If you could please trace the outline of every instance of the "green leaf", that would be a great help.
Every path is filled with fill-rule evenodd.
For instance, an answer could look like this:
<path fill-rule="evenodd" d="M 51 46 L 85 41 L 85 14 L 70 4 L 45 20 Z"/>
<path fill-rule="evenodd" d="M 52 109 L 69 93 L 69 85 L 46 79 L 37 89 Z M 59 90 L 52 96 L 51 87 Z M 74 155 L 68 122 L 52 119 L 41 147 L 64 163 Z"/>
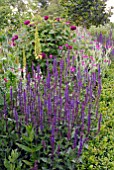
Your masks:
<path fill-rule="evenodd" d="M 32 153 L 38 151 L 42 148 L 42 145 L 36 146 L 38 147 L 31 148 L 22 144 L 17 143 L 15 144 L 19 146 L 18 147 L 28 152 Z"/>
<path fill-rule="evenodd" d="M 23 160 L 24 163 L 29 166 L 32 166 L 32 163 L 26 160 Z"/>
<path fill-rule="evenodd" d="M 6 158 L 4 161 L 4 165 L 8 170 L 10 166 L 10 163 Z"/>
<path fill-rule="evenodd" d="M 48 159 L 46 158 L 40 158 L 43 162 L 48 163 Z"/>
<path fill-rule="evenodd" d="M 56 31 L 52 30 L 48 33 L 51 34 L 55 34 L 55 32 Z"/>
<path fill-rule="evenodd" d="M 15 163 L 15 162 L 18 158 L 19 157 L 19 153 L 17 152 L 17 148 L 16 150 L 12 150 L 11 155 L 10 157 L 10 154 L 8 158 L 10 162 L 11 163 Z"/>
<path fill-rule="evenodd" d="M 32 152 L 32 148 L 29 147 L 22 144 L 16 143 L 17 146 L 22 149 L 28 152 L 32 153 L 33 151 Z"/>

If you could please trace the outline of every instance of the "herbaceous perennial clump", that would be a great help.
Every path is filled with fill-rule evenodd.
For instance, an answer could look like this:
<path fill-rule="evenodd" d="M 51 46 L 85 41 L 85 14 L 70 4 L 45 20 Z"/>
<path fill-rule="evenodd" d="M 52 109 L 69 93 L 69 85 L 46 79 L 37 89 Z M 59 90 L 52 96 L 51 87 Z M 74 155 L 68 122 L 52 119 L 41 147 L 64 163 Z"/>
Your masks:
<path fill-rule="evenodd" d="M 74 68 L 78 71 L 76 75 L 72 69 L 75 58 L 70 59 L 68 53 L 66 60 L 61 59 L 58 66 L 57 60 L 54 58 L 53 64 L 53 68 L 50 70 L 49 64 L 47 60 L 47 74 L 46 78 L 42 78 L 40 74 L 40 67 L 39 65 L 36 72 L 32 66 L 33 78 L 31 78 L 29 72 L 27 76 L 26 85 L 23 85 L 21 79 L 14 97 L 12 87 L 10 90 L 10 107 L 7 111 L 7 104 L 5 99 L 4 102 L 4 116 L 7 125 L 8 118 L 10 115 L 10 118 L 15 120 L 16 124 L 15 129 L 21 136 L 22 130 L 21 126 L 31 124 L 34 128 L 37 136 L 43 135 L 44 137 L 41 142 L 45 152 L 49 145 L 50 147 L 49 154 L 53 158 L 55 154 L 61 155 L 61 151 L 66 153 L 69 148 L 70 148 L 76 151 L 77 157 L 79 157 L 82 151 L 83 146 L 87 140 L 98 133 L 100 129 L 100 125 L 102 117 L 98 112 L 99 104 L 99 99 L 101 91 L 101 83 L 100 66 L 98 66 L 98 71 L 96 72 L 88 73 L 87 67 L 83 72 L 80 71 L 80 67 Z M 45 135 L 49 136 L 45 139 Z"/>

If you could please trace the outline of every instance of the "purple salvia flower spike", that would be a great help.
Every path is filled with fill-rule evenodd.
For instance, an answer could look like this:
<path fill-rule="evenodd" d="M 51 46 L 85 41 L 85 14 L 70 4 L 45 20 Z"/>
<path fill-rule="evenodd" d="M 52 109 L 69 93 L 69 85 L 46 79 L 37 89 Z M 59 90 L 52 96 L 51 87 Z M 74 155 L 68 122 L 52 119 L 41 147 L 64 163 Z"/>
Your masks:
<path fill-rule="evenodd" d="M 76 148 L 78 140 L 78 129 L 76 127 L 74 137 L 73 149 Z"/>
<path fill-rule="evenodd" d="M 89 134 L 91 126 L 91 104 L 89 104 L 88 113 L 88 134 Z"/>
<path fill-rule="evenodd" d="M 79 157 L 81 155 L 83 146 L 83 135 L 82 133 L 80 139 L 79 143 L 78 156 Z"/>
<path fill-rule="evenodd" d="M 18 121 L 18 114 L 16 108 L 14 108 L 13 111 L 14 117 L 16 121 L 16 125 L 17 129 L 19 128 L 18 125 L 19 124 Z"/>

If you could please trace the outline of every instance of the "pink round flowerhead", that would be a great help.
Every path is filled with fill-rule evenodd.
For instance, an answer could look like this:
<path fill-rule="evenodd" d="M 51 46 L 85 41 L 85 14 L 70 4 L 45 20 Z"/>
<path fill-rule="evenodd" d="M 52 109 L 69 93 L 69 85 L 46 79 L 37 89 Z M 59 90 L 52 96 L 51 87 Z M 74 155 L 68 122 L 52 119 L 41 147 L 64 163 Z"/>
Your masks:
<path fill-rule="evenodd" d="M 7 78 L 4 78 L 4 81 L 7 82 L 8 82 Z"/>
<path fill-rule="evenodd" d="M 52 53 L 50 56 L 49 54 L 49 58 L 53 58 L 53 57 Z"/>
<path fill-rule="evenodd" d="M 24 23 L 25 25 L 29 25 L 30 24 L 30 20 L 25 20 Z"/>
<path fill-rule="evenodd" d="M 15 35 L 12 37 L 12 41 L 14 41 L 18 39 L 18 35 Z"/>
<path fill-rule="evenodd" d="M 16 44 L 13 40 L 11 43 L 11 47 L 17 46 L 16 45 Z"/>
<path fill-rule="evenodd" d="M 56 18 L 55 20 L 59 22 L 60 20 L 60 18 Z"/>
<path fill-rule="evenodd" d="M 71 50 L 73 47 L 69 45 L 68 48 L 69 49 Z"/>
<path fill-rule="evenodd" d="M 68 21 L 67 20 L 66 25 L 69 25 L 71 23 Z"/>
<path fill-rule="evenodd" d="M 89 56 L 85 55 L 81 57 L 84 59 L 89 58 L 87 57 Z"/>
<path fill-rule="evenodd" d="M 44 20 L 48 20 L 49 18 L 49 16 L 44 16 Z"/>
<path fill-rule="evenodd" d="M 76 30 L 76 26 L 71 26 L 70 29 L 72 30 Z"/>
<path fill-rule="evenodd" d="M 65 44 L 65 47 L 68 48 L 70 46 L 67 44 Z"/>
<path fill-rule="evenodd" d="M 71 72 L 75 72 L 75 67 L 71 66 L 70 69 Z"/>
<path fill-rule="evenodd" d="M 58 47 L 60 51 L 61 50 L 63 49 L 63 46 L 60 46 Z"/>
<path fill-rule="evenodd" d="M 86 65 L 85 64 L 84 60 L 83 62 L 82 60 L 82 66 Z"/>

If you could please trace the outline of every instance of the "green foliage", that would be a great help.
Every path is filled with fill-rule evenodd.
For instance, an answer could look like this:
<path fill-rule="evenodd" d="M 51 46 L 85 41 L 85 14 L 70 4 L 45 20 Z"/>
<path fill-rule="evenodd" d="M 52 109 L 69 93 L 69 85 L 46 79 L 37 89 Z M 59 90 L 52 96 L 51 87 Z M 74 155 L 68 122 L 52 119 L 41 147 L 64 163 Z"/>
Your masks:
<path fill-rule="evenodd" d="M 110 9 L 107 13 L 106 10 L 106 2 L 101 0 L 92 1 L 90 0 L 69 0 L 61 0 L 61 4 L 64 8 L 64 9 L 68 15 L 68 18 L 74 22 L 78 25 L 82 25 L 87 27 L 91 27 L 89 26 L 93 25 L 97 26 L 101 24 L 103 25 L 109 22 L 109 17 L 112 15 L 111 11 Z"/>
<path fill-rule="evenodd" d="M 22 28 L 18 30 L 15 34 L 18 34 L 19 38 L 16 42 L 16 46 L 12 47 L 13 48 L 9 47 L 9 49 L 10 53 L 14 54 L 15 57 L 13 58 L 19 58 L 19 60 L 21 64 L 21 68 L 23 68 L 23 49 L 24 49 L 28 67 L 31 68 L 32 61 L 36 65 L 38 65 L 38 63 L 43 67 L 45 68 L 46 59 L 48 58 L 50 62 L 51 62 L 54 57 L 58 57 L 58 59 L 60 58 L 59 51 L 59 46 L 66 44 L 69 39 L 70 35 L 70 27 L 67 25 L 66 25 L 64 20 L 57 21 L 56 19 L 50 20 L 50 19 L 46 21 L 40 17 L 39 17 L 32 22 L 31 21 L 31 26 L 28 25 L 26 26 L 23 24 Z M 51 58 L 50 59 L 50 54 L 53 57 Z M 43 52 L 44 56 L 41 56 Z M 11 40 L 11 37 L 8 39 Z M 38 26 L 38 30 L 36 29 Z"/>
<path fill-rule="evenodd" d="M 46 9 L 44 8 L 40 10 L 40 14 L 41 16 L 48 15 L 54 17 L 62 17 L 63 15 L 63 10 L 64 12 L 63 7 L 64 6 L 61 6 L 60 2 L 57 0 L 50 0 L 50 2 L 47 8 Z M 67 17 L 66 15 L 65 18 Z"/>
<path fill-rule="evenodd" d="M 83 170 L 87 169 L 98 170 L 103 170 L 108 169 L 113 170 L 114 168 L 114 117 L 114 93 L 114 63 L 112 63 L 112 64 L 105 76 L 105 77 L 103 80 L 103 86 L 100 104 L 100 112 L 102 113 L 103 117 L 100 134 L 89 142 L 88 149 L 85 149 L 82 156 L 82 161 L 83 163 L 79 165 L 79 169 Z"/>
<path fill-rule="evenodd" d="M 113 32 L 114 29 L 111 24 L 107 24 L 104 26 L 101 25 L 98 27 L 92 25 L 89 29 L 89 33 L 90 32 L 92 36 L 96 37 L 96 32 L 99 36 L 100 34 L 101 32 L 102 34 L 102 35 L 106 37 L 107 39 L 109 36 L 111 30 L 112 32 L 112 37 L 114 40 L 114 30 Z"/>
<path fill-rule="evenodd" d="M 22 162 L 18 160 L 19 155 L 20 156 L 18 152 L 17 153 L 17 149 L 13 150 L 12 149 L 11 156 L 8 157 L 8 160 L 6 159 L 5 158 L 4 165 L 7 170 L 21 170 L 22 168 Z"/>

